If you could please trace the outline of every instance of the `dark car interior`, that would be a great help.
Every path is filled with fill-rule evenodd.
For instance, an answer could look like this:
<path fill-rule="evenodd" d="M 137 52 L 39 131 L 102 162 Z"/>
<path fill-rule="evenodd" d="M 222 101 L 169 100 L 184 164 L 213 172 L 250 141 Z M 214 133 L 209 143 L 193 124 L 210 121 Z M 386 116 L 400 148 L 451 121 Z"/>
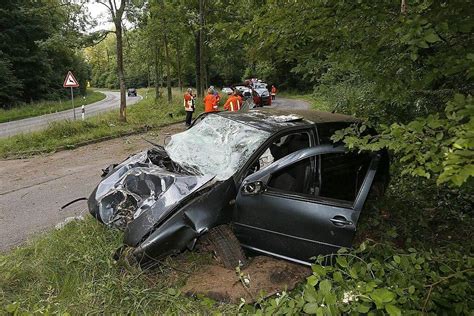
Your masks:
<path fill-rule="evenodd" d="M 369 166 L 371 158 L 368 154 L 362 153 L 361 154 L 350 152 L 352 153 L 338 154 L 329 154 L 320 156 L 321 170 L 321 179 L 322 185 L 319 194 L 320 197 L 351 202 L 355 200 L 358 192 L 362 184 Z"/>
<path fill-rule="evenodd" d="M 298 179 L 309 179 L 311 174 L 311 162 L 307 159 L 304 160 L 293 165 L 287 170 L 282 170 L 271 177 L 268 186 L 281 190 L 295 192 L 297 193 L 310 194 L 310 185 L 309 181 L 302 181 Z M 310 146 L 309 137 L 308 133 L 300 133 L 288 135 L 283 143 L 281 144 L 272 143 L 270 147 L 270 151 L 273 156 L 275 161 L 289 154 L 308 147 Z"/>
<path fill-rule="evenodd" d="M 305 159 L 273 174 L 267 184 L 270 190 L 290 194 L 294 194 L 342 202 L 342 203 L 353 202 L 363 182 L 371 160 L 371 156 L 365 153 L 347 153 L 343 154 L 327 154 L 316 157 Z M 259 158 L 250 170 L 249 174 L 261 169 L 293 152 L 310 147 L 310 141 L 309 134 L 305 132 L 299 132 L 283 136 L 274 141 L 264 153 Z"/>

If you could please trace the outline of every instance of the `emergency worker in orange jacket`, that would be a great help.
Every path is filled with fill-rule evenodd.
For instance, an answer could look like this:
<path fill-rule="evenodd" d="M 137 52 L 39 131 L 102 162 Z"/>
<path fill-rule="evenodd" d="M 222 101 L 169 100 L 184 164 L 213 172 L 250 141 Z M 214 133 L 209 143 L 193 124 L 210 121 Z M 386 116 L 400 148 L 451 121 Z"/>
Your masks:
<path fill-rule="evenodd" d="M 213 112 L 218 111 L 217 99 L 216 98 L 213 90 L 209 88 L 208 91 L 208 93 L 204 99 L 204 102 L 205 112 Z"/>
<path fill-rule="evenodd" d="M 217 105 L 219 105 L 220 100 L 220 96 L 217 90 L 214 86 L 211 86 L 208 88 L 212 89 L 214 95 L 216 99 Z"/>
<path fill-rule="evenodd" d="M 228 110 L 233 112 L 241 110 L 240 109 L 242 104 L 238 96 L 238 95 L 237 91 L 234 91 L 232 95 L 229 97 L 224 105 L 224 110 Z"/>
<path fill-rule="evenodd" d="M 185 124 L 188 128 L 191 124 L 192 120 L 192 115 L 195 109 L 195 107 L 194 102 L 195 102 L 193 93 L 191 88 L 188 88 L 186 93 L 184 95 L 184 106 L 186 113 L 186 122 Z"/>
<path fill-rule="evenodd" d="M 275 100 L 276 95 L 278 90 L 277 89 L 273 84 L 271 87 L 271 99 L 274 100 Z"/>

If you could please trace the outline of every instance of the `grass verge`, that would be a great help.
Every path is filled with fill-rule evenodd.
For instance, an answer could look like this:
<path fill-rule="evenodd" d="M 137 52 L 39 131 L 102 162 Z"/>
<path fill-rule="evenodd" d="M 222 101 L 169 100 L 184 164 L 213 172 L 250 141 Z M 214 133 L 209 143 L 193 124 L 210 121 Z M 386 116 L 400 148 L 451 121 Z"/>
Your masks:
<path fill-rule="evenodd" d="M 38 102 L 31 104 L 23 104 L 7 110 L 3 109 L 0 109 L 0 123 L 18 120 L 30 117 L 38 116 L 65 110 L 71 109 L 71 103 L 70 99 L 66 99 L 59 101 L 48 101 Z M 83 105 L 87 105 L 104 99 L 106 95 L 98 91 L 88 90 L 85 100 L 79 95 L 75 96 L 75 104 L 77 108 Z"/>
<path fill-rule="evenodd" d="M 163 98 L 157 101 L 152 97 L 153 93 L 148 93 L 148 98 L 145 98 L 127 109 L 127 122 L 121 122 L 118 118 L 118 110 L 109 112 L 92 117 L 83 121 L 60 121 L 51 123 L 46 129 L 41 131 L 17 135 L 7 138 L 0 139 L 0 157 L 4 158 L 13 157 L 20 157 L 43 152 L 50 152 L 62 149 L 67 149 L 74 148 L 80 145 L 103 139 L 121 136 L 148 130 L 167 124 L 184 120 L 185 112 L 182 103 L 181 94 L 176 92 L 171 103 L 169 103 Z M 201 102 L 197 102 L 198 106 L 196 116 L 202 109 Z M 144 96 L 147 89 L 140 89 L 139 93 Z"/>
<path fill-rule="evenodd" d="M 232 305 L 218 304 L 208 299 L 195 300 L 182 295 L 179 290 L 188 273 L 192 273 L 210 260 L 210 256 L 206 254 L 186 253 L 180 256 L 168 259 L 155 269 L 148 271 L 133 267 L 123 262 L 112 261 L 112 255 L 122 242 L 122 233 L 107 228 L 88 215 L 85 220 L 72 222 L 61 229 L 49 232 L 25 245 L 0 256 L 0 314 L 8 313 L 21 314 L 25 312 L 33 314 L 63 314 L 68 313 L 73 315 L 100 314 L 141 315 L 227 313 L 235 314 L 236 307 Z"/>

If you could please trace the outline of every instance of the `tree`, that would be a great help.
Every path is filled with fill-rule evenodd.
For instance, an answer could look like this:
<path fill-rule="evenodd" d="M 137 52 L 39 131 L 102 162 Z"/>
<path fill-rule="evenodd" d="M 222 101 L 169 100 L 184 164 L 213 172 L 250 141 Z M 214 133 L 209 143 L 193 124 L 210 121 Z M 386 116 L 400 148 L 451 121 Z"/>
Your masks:
<path fill-rule="evenodd" d="M 126 121 L 126 91 L 125 75 L 123 59 L 123 29 L 122 25 L 125 11 L 129 1 L 127 0 L 95 0 L 99 3 L 105 6 L 108 10 L 115 28 L 114 32 L 116 37 L 116 54 L 117 74 L 119 82 L 120 92 L 120 109 L 119 116 L 121 121 Z"/>
<path fill-rule="evenodd" d="M 21 0 L 5 0 L 0 8 L 0 80 L 0 107 L 9 107 L 21 102 L 29 102 L 42 99 L 57 99 L 67 93 L 62 84 L 64 77 L 68 70 L 73 70 L 81 85 L 81 92 L 85 92 L 87 76 L 87 67 L 84 62 L 84 58 L 79 50 L 83 41 L 85 25 L 88 21 L 84 14 L 83 8 L 80 3 L 51 0 L 45 2 Z"/>

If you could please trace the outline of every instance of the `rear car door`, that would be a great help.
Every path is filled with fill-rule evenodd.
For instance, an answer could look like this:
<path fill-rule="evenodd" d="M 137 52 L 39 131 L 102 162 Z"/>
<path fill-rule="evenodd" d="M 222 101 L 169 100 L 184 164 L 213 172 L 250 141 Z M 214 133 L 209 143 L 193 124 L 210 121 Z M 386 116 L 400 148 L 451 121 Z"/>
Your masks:
<path fill-rule="evenodd" d="M 372 184 L 380 157 L 376 154 L 372 156 L 347 153 L 343 147 L 334 147 L 330 145 L 321 145 L 294 152 L 249 176 L 244 180 L 237 195 L 233 223 L 235 233 L 245 248 L 303 263 L 309 262 L 311 257 L 320 254 L 332 253 L 342 246 L 350 248 L 356 229 L 357 221 Z"/>

